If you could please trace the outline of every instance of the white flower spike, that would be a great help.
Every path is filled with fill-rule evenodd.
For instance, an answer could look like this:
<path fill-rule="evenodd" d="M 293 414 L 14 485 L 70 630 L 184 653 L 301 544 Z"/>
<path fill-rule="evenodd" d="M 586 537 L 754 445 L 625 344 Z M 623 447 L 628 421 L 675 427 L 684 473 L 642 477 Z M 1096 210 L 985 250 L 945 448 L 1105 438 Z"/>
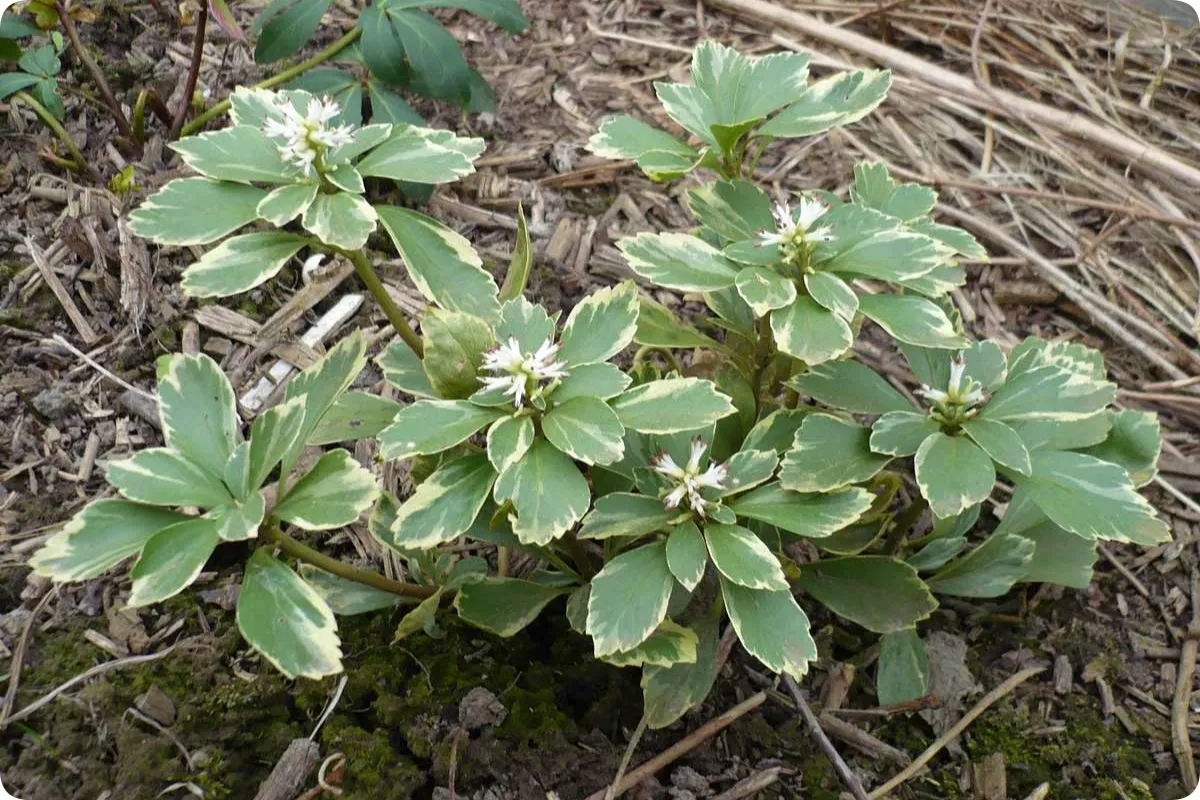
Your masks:
<path fill-rule="evenodd" d="M 565 363 L 554 359 L 560 347 L 548 338 L 533 354 L 525 356 L 516 337 L 511 337 L 506 341 L 484 355 L 482 365 L 483 369 L 500 374 L 479 379 L 486 389 L 503 389 L 503 395 L 512 398 L 514 407 L 521 408 L 527 396 L 535 396 L 544 389 L 543 381 L 551 382 L 563 379 L 569 375 Z"/>
<path fill-rule="evenodd" d="M 275 105 L 283 118 L 269 117 L 264 124 L 263 132 L 268 138 L 283 139 L 284 143 L 278 146 L 284 160 L 303 168 L 305 174 L 309 174 L 319 154 L 325 151 L 349 143 L 353 137 L 353 129 L 347 125 L 333 127 L 328 124 L 342 112 L 339 104 L 331 99 L 315 97 L 309 101 L 305 114 L 301 114 L 289 100 L 282 99 Z"/>
<path fill-rule="evenodd" d="M 833 237 L 827 226 L 813 230 L 813 225 L 829 210 L 828 206 L 818 199 L 803 197 L 800 201 L 795 218 L 787 203 L 775 203 L 772 209 L 772 214 L 776 222 L 776 231 L 763 231 L 758 234 L 761 245 L 794 245 L 829 240 Z"/>
<path fill-rule="evenodd" d="M 664 451 L 651 460 L 651 469 L 661 475 L 674 485 L 662 498 L 664 505 L 668 510 L 678 508 L 686 498 L 688 507 L 702 518 L 706 518 L 706 507 L 713 504 L 702 496 L 701 490 L 705 488 L 720 490 L 725 489 L 725 481 L 728 475 L 728 466 L 723 464 L 712 464 L 702 473 L 699 465 L 708 445 L 698 437 L 691 441 L 688 463 L 681 468 L 670 454 Z"/>
<path fill-rule="evenodd" d="M 962 355 L 958 354 L 951 360 L 949 380 L 945 391 L 939 390 L 923 384 L 916 393 L 936 404 L 949 404 L 969 408 L 979 404 L 985 399 L 982 386 L 972 379 L 966 378 L 964 385 L 966 363 Z"/>

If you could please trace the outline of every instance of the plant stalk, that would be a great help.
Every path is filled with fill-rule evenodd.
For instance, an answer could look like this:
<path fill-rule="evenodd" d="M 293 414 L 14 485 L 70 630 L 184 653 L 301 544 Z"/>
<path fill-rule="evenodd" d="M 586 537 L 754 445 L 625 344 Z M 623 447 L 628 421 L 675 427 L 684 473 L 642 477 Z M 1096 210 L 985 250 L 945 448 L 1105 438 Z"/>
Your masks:
<path fill-rule="evenodd" d="M 102 72 L 94 60 L 90 57 L 81 41 L 66 4 L 60 1 L 55 4 L 62 27 L 66 33 L 74 53 L 90 74 L 110 111 L 122 135 L 132 140 L 134 135 L 131 127 Z"/>
<path fill-rule="evenodd" d="M 572 561 L 576 566 L 579 573 L 586 581 L 590 581 L 596 573 L 592 558 L 577 537 L 572 533 L 568 533 L 561 540 Z"/>
<path fill-rule="evenodd" d="M 402 311 L 389 294 L 367 258 L 361 251 L 337 251 L 352 261 L 359 277 L 363 281 L 396 332 L 417 356 L 423 358 L 423 342 L 408 323 Z"/>
<path fill-rule="evenodd" d="M 264 540 L 270 543 L 278 545 L 285 553 L 339 577 L 397 595 L 422 599 L 432 596 L 437 591 L 432 588 L 410 583 L 394 581 L 379 573 L 354 567 L 304 544 L 282 532 L 276 523 L 262 526 L 260 531 Z"/>
<path fill-rule="evenodd" d="M 361 28 L 355 27 L 329 46 L 310 57 L 256 84 L 252 88 L 270 88 L 285 83 L 332 58 L 357 40 L 361 34 Z M 231 104 L 228 98 L 207 109 L 183 127 L 181 133 L 185 136 L 190 135 L 203 127 L 207 122 L 229 110 Z"/>
<path fill-rule="evenodd" d="M 917 496 L 904 511 L 900 516 L 893 520 L 891 529 L 885 542 L 884 550 L 887 555 L 894 555 L 902 546 L 907 536 L 928 507 L 928 503 L 923 496 Z"/>
<path fill-rule="evenodd" d="M 194 44 L 190 66 L 183 96 L 170 128 L 170 140 L 178 139 L 188 112 L 190 108 L 197 83 L 203 54 L 208 16 L 208 2 L 201 2 L 197 19 Z"/>
<path fill-rule="evenodd" d="M 39 102 L 24 91 L 19 91 L 13 94 L 13 99 L 24 103 L 31 108 L 39 118 L 63 143 L 76 161 L 77 168 L 86 171 L 91 178 L 97 182 L 102 182 L 102 178 L 96 169 L 86 161 L 76 145 L 70 135 L 57 119 Z"/>

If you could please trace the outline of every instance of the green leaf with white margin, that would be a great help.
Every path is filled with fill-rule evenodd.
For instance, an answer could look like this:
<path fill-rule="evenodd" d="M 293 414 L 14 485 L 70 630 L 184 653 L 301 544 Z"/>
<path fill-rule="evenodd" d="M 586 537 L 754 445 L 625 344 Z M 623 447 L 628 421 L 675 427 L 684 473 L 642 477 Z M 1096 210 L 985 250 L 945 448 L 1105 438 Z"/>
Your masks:
<path fill-rule="evenodd" d="M 357 462 L 350 453 L 344 450 L 334 450 L 325 454 L 288 492 L 273 510 L 273 516 L 307 530 L 324 530 L 353 523 L 375 500 L 378 490 L 374 476 Z"/>
<path fill-rule="evenodd" d="M 610 404 L 624 427 L 643 433 L 668 434 L 693 430 L 707 426 L 736 411 L 728 397 L 718 392 L 712 382 L 697 378 L 670 378 L 639 385 L 616 397 Z"/>
<path fill-rule="evenodd" d="M 1108 406 L 1115 399 L 1116 389 L 1115 384 L 1070 371 L 1060 366 L 1046 365 L 1011 374 L 1009 380 L 999 387 L 980 412 L 979 417 L 1008 423 L 1038 420 L 1073 421 L 1092 415 Z"/>
<path fill-rule="evenodd" d="M 973 235 L 959 228 L 938 223 L 926 219 L 909 224 L 909 230 L 928 236 L 954 251 L 956 255 L 975 260 L 985 260 L 988 256 L 986 248 L 979 244 Z"/>
<path fill-rule="evenodd" d="M 933 513 L 940 517 L 954 516 L 971 506 L 981 502 L 990 495 L 997 476 L 991 457 L 965 436 L 951 436 L 937 432 L 926 439 L 915 453 L 915 475 L 922 494 L 929 503 Z"/>
<path fill-rule="evenodd" d="M 941 432 L 941 426 L 930 418 L 928 414 L 911 411 L 892 411 L 882 415 L 873 423 L 869 443 L 872 451 L 899 457 L 914 455 L 926 439 Z"/>
<path fill-rule="evenodd" d="M 307 563 L 300 563 L 299 572 L 305 582 L 319 594 L 334 613 L 339 616 L 350 616 L 394 607 L 400 603 L 410 599 L 332 574 Z"/>
<path fill-rule="evenodd" d="M 639 297 L 640 304 L 634 341 L 638 344 L 654 347 L 681 348 L 703 348 L 722 349 L 720 343 L 703 333 L 690 323 L 683 320 L 668 308 L 647 297 Z"/>
<path fill-rule="evenodd" d="M 994 598 L 1006 594 L 1027 572 L 1027 565 L 1036 550 L 1034 542 L 1022 536 L 993 533 L 982 543 L 965 555 L 953 560 L 927 579 L 930 589 L 938 593 L 971 598 Z"/>
<path fill-rule="evenodd" d="M 521 459 L 500 474 L 495 486 L 494 495 L 498 504 L 511 501 L 516 511 L 516 517 L 513 521 L 513 531 L 523 544 L 545 544 L 559 537 L 584 516 L 590 503 L 590 492 L 587 481 L 570 458 L 543 439 L 537 439 Z"/>
<path fill-rule="evenodd" d="M 675 526 L 670 533 L 666 541 L 665 554 L 669 569 L 677 581 L 691 593 L 698 586 L 704 575 L 708 562 L 708 549 L 703 536 L 695 522 L 688 520 Z"/>
<path fill-rule="evenodd" d="M 242 441 L 234 449 L 226 463 L 222 476 L 223 483 L 234 498 L 241 499 L 249 495 L 253 487 L 249 485 L 250 445 L 249 441 Z"/>
<path fill-rule="evenodd" d="M 852 201 L 897 218 L 906 223 L 915 222 L 925 217 L 932 211 L 937 199 L 937 193 L 931 188 L 913 183 L 898 184 L 889 176 L 885 166 L 878 162 L 860 162 L 854 166 L 855 181 L 850 191 Z"/>
<path fill-rule="evenodd" d="M 566 362 L 570 367 L 606 361 L 629 345 L 635 333 L 639 311 L 637 287 L 633 281 L 626 281 L 616 286 L 601 289 L 587 296 L 572 309 L 563 327 L 560 337 L 558 358 Z"/>
<path fill-rule="evenodd" d="M 799 680 L 807 673 L 809 663 L 818 659 L 817 646 L 811 635 L 809 620 L 789 590 L 767 591 L 747 589 L 721 577 L 720 583 L 727 612 L 740 641 L 749 653 L 774 672 L 785 672 Z"/>
<path fill-rule="evenodd" d="M 728 580 L 751 589 L 786 590 L 789 586 L 778 559 L 755 533 L 741 526 L 716 524 L 705 525 L 704 533 L 709 553 L 717 569 Z"/>
<path fill-rule="evenodd" d="M 1103 356 L 1099 351 L 1081 344 L 1062 339 L 1058 340 L 1046 340 L 1039 337 L 1027 337 L 1013 347 L 1009 355 L 1008 362 L 1009 374 L 1014 376 L 1041 366 L 1053 365 L 1097 381 L 1105 381 L 1107 374 Z"/>
<path fill-rule="evenodd" d="M 594 654 L 598 658 L 632 649 L 646 640 L 664 619 L 675 580 L 668 566 L 663 542 L 656 542 L 635 548 L 613 558 L 594 576 L 588 604 L 587 631 L 593 638 Z"/>
<path fill-rule="evenodd" d="M 160 357 L 156 362 L 159 410 L 163 434 L 167 445 L 176 449 L 201 468 L 217 476 L 223 475 L 225 465 L 237 442 L 238 422 L 233 392 L 228 380 L 215 361 L 203 354 L 188 355 L 176 354 Z"/>
<path fill-rule="evenodd" d="M 163 601 L 175 595 L 194 582 L 220 541 L 216 520 L 201 517 L 182 522 L 164 529 L 148 540 L 131 572 L 132 589 L 127 602 L 128 607 L 140 607 Z"/>
<path fill-rule="evenodd" d="M 642 170 L 653 180 L 669 180 L 680 176 L 690 171 L 700 158 L 700 154 L 693 148 L 664 132 L 626 115 L 618 115 L 602 122 L 598 131 L 588 139 L 587 150 L 600 157 L 612 159 L 635 159 Z"/>
<path fill-rule="evenodd" d="M 225 506 L 214 510 L 206 515 L 216 521 L 218 534 L 223 541 L 241 541 L 257 537 L 259 527 L 265 517 L 266 501 L 262 491 L 253 491 L 244 499 L 232 502 Z"/>
<path fill-rule="evenodd" d="M 468 583 L 459 590 L 455 598 L 454 606 L 461 618 L 471 624 L 502 637 L 511 637 L 530 624 L 551 601 L 570 591 L 570 587 L 550 586 L 532 581 L 502 577 L 489 577 L 482 580 Z"/>
<path fill-rule="evenodd" d="M 1073 535 L 1046 518 L 1043 522 L 1021 532 L 1020 537 L 1033 542 L 1036 548 L 1032 556 L 1025 565 L 1025 571 L 1019 582 L 1036 582 L 1051 583 L 1079 589 L 1089 589 L 1093 575 L 1093 568 L 1097 558 L 1097 541 Z"/>
<path fill-rule="evenodd" d="M 495 342 L 490 328 L 484 320 L 476 316 L 461 312 L 432 309 L 427 311 L 422 321 L 424 356 L 420 363 L 431 387 L 438 397 L 457 399 L 468 397 L 480 389 L 478 373 L 485 352 L 493 346 Z"/>
<path fill-rule="evenodd" d="M 499 301 L 503 303 L 523 295 L 526 288 L 533 263 L 533 248 L 522 205 L 519 201 L 517 209 L 517 228 L 513 252 L 498 295 Z"/>
<path fill-rule="evenodd" d="M 260 217 L 257 208 L 267 192 L 256 187 L 195 177 L 173 180 L 149 197 L 129 215 L 129 229 L 136 235 L 164 245 L 195 245 L 212 243 Z M 196 213 L 197 208 L 206 209 L 205 213 Z"/>
<path fill-rule="evenodd" d="M 203 508 L 212 508 L 233 500 L 221 478 L 193 462 L 180 451 L 170 448 L 148 448 L 124 459 L 107 463 L 104 478 L 127 499 L 137 502 L 163 506 L 199 506 Z"/>
<path fill-rule="evenodd" d="M 971 343 L 956 330 L 950 319 L 938 305 L 924 298 L 911 295 L 876 294 L 860 297 L 860 311 L 898 340 L 925 347 L 943 349 L 962 349 Z"/>
<path fill-rule="evenodd" d="M 689 190 L 687 197 L 688 207 L 698 222 L 724 239 L 735 242 L 754 239 L 759 231 L 774 230 L 776 223 L 772 214 L 771 200 L 765 192 L 754 184 L 744 180 L 738 179 L 700 185 Z"/>
<path fill-rule="evenodd" d="M 375 230 L 377 215 L 373 206 L 360 196 L 346 192 L 339 192 L 331 194 L 321 193 L 305 210 L 302 220 L 302 227 L 316 236 L 324 243 L 347 250 L 358 250 L 364 247 L 371 233 Z"/>
<path fill-rule="evenodd" d="M 254 128 L 261 128 L 269 116 L 279 116 L 276 92 L 265 89 L 247 86 L 238 86 L 229 97 L 230 103 L 229 115 L 232 126 L 248 126 Z"/>
<path fill-rule="evenodd" d="M 517 297 L 503 304 L 501 311 L 501 320 L 495 331 L 496 340 L 506 342 L 511 338 L 516 338 L 523 353 L 533 353 L 547 341 L 553 339 L 558 313 L 552 316 L 540 305 L 532 303 L 522 297 Z"/>
<path fill-rule="evenodd" d="M 445 590 L 440 587 L 434 594 L 424 599 L 401 619 L 393 636 L 392 643 L 396 643 L 421 630 L 429 630 L 436 625 L 436 616 L 441 604 L 441 598 Z"/>
<path fill-rule="evenodd" d="M 1075 420 L 1063 421 L 1051 419 L 1008 420 L 1004 422 L 1019 435 L 1027 448 L 1031 453 L 1036 450 L 1067 450 L 1088 448 L 1104 441 L 1111 431 L 1111 419 L 1107 410 L 1102 410 L 1094 414 Z"/>
<path fill-rule="evenodd" d="M 698 637 L 695 632 L 668 619 L 664 620 L 646 640 L 636 647 L 628 651 L 608 655 L 603 660 L 607 663 L 620 667 L 635 666 L 647 666 L 668 667 L 678 663 L 689 664 L 695 663 L 697 656 Z"/>
<path fill-rule="evenodd" d="M 1128 409 L 1108 412 L 1112 425 L 1107 439 L 1082 451 L 1087 454 L 1108 462 L 1119 464 L 1128 472 L 1135 486 L 1140 487 L 1150 482 L 1156 473 L 1156 468 L 1162 444 L 1158 419 L 1154 413 Z"/>
<path fill-rule="evenodd" d="M 704 126 L 704 132 L 721 140 L 721 130 L 760 119 L 805 95 L 809 57 L 807 53 L 779 53 L 756 57 L 747 56 L 730 47 L 707 39 L 697 46 L 693 54 L 691 69 L 693 85 L 658 84 L 661 100 L 664 88 L 674 88 L 702 113 L 699 124 Z M 690 123 L 675 117 L 686 128 Z M 761 91 L 769 85 L 772 91 Z"/>
<path fill-rule="evenodd" d="M 731 507 L 738 516 L 764 522 L 791 533 L 808 538 L 825 538 L 855 522 L 871 507 L 875 495 L 865 489 L 854 487 L 827 493 L 801 493 L 786 490 L 777 483 L 771 483 L 735 500 Z"/>
<path fill-rule="evenodd" d="M 720 251 L 697 237 L 678 232 L 658 233 L 643 232 L 634 236 L 621 239 L 617 244 L 634 272 L 660 286 L 681 291 L 711 292 L 734 285 L 740 266 L 725 257 Z"/>
<path fill-rule="evenodd" d="M 829 310 L 848 322 L 853 320 L 859 308 L 858 296 L 848 284 L 840 278 L 830 272 L 817 272 L 804 275 L 805 286 L 811 297 L 821 306 Z"/>
<path fill-rule="evenodd" d="M 806 409 L 796 409 L 782 408 L 772 412 L 755 424 L 747 434 L 742 444 L 742 450 L 772 450 L 781 456 L 791 447 L 796 432 L 810 412 Z"/>
<path fill-rule="evenodd" d="M 920 572 L 928 572 L 937 570 L 952 558 L 960 553 L 968 545 L 965 536 L 934 539 L 904 560 Z"/>
<path fill-rule="evenodd" d="M 92 502 L 77 513 L 30 558 L 29 563 L 35 573 L 60 582 L 82 581 L 97 577 L 123 560 L 141 551 L 147 541 L 164 528 L 192 518 L 168 509 L 144 505 L 120 499 L 105 499 Z"/>
<path fill-rule="evenodd" d="M 786 307 L 795 301 L 797 293 L 793 282 L 774 271 L 763 267 L 747 267 L 737 273 L 735 284 L 738 292 L 758 317 L 763 317 L 772 310 Z"/>
<path fill-rule="evenodd" d="M 847 359 L 827 362 L 809 367 L 804 373 L 789 380 L 787 385 L 799 392 L 809 395 L 827 406 L 856 413 L 873 414 L 883 414 L 893 411 L 911 411 L 912 407 L 905 397 L 883 378 L 861 362 Z"/>
<path fill-rule="evenodd" d="M 293 398 L 261 413 L 255 420 L 251 428 L 249 446 L 247 486 L 253 489 L 261 486 L 274 468 L 290 450 L 301 432 L 304 416 L 304 399 Z"/>
<path fill-rule="evenodd" d="M 396 206 L 378 205 L 376 209 L 381 223 L 399 252 L 415 285 L 425 297 L 442 308 L 472 314 L 487 320 L 495 320 L 499 313 L 498 288 L 492 276 L 482 268 L 482 261 L 467 239 L 434 219 L 414 211 Z"/>
<path fill-rule="evenodd" d="M 578 534 L 579 538 L 602 539 L 614 537 L 638 537 L 665 529 L 668 523 L 679 516 L 678 511 L 668 510 L 659 499 L 645 495 L 628 493 L 612 493 L 596 499 L 593 510 L 584 517 Z"/>
<path fill-rule="evenodd" d="M 489 428 L 486 438 L 486 449 L 488 457 L 497 472 L 502 472 L 522 457 L 532 444 L 535 437 L 535 426 L 530 416 L 513 416 L 499 419 Z"/>
<path fill-rule="evenodd" d="M 880 640 L 880 650 L 875 680 L 878 703 L 888 705 L 915 700 L 925 695 L 928 689 L 929 671 L 928 657 L 922 641 L 914 628 L 909 628 L 883 635 Z"/>
<path fill-rule="evenodd" d="M 416 455 L 433 455 L 461 443 L 494 421 L 506 415 L 503 411 L 479 406 L 464 400 L 422 400 L 401 408 L 392 424 L 379 434 L 380 454 L 388 460 L 409 458 Z"/>
<path fill-rule="evenodd" d="M 390 137 L 392 130 L 392 124 L 377 123 L 360 127 L 353 131 L 352 140 L 348 143 L 340 146 L 327 156 L 326 164 L 337 164 L 352 161 L 362 154 L 377 146 Z M 373 109 L 376 119 L 381 118 L 378 109 Z"/>
<path fill-rule="evenodd" d="M 283 469 L 289 470 L 326 414 L 357 377 L 366 364 L 366 340 L 361 331 L 355 331 L 341 340 L 317 362 L 301 371 L 287 386 L 284 396 L 285 401 L 301 398 L 305 409 L 300 431 L 283 458 Z"/>
<path fill-rule="evenodd" d="M 822 307 L 809 296 L 797 297 L 790 305 L 771 313 L 770 322 L 775 342 L 781 351 L 810 364 L 819 364 L 838 357 L 853 345 L 853 333 L 845 320 Z"/>
<path fill-rule="evenodd" d="M 412 125 L 396 124 L 388 139 L 374 148 L 355 165 L 363 177 L 379 177 L 425 184 L 436 184 L 452 182 L 475 171 L 474 162 L 483 152 L 486 147 L 483 139 L 459 137 L 450 131 L 432 129 Z"/>
<path fill-rule="evenodd" d="M 283 185 L 276 188 L 261 198 L 256 207 L 256 215 L 275 226 L 284 226 L 305 212 L 317 197 L 319 186 L 316 182 Z"/>
<path fill-rule="evenodd" d="M 1151 546 L 1171 539 L 1170 527 L 1155 515 L 1154 509 L 1134 488 L 1124 468 L 1082 453 L 1045 451 L 1031 453 L 1032 475 L 1020 485 L 1044 513 L 1059 526 L 1074 534 L 1089 539 L 1108 539 Z"/>
<path fill-rule="evenodd" d="M 593 397 L 577 397 L 553 408 L 542 417 L 542 433 L 555 447 L 575 459 L 588 464 L 609 464 L 621 459 L 624 448 L 623 440 L 624 429 L 616 413 L 603 401 Z"/>
<path fill-rule="evenodd" d="M 884 634 L 903 630 L 926 618 L 936 609 L 938 604 L 914 568 L 903 562 L 886 556 L 851 556 L 824 560 L 802 565 L 797 585 L 838 615 L 874 632 Z"/>
<path fill-rule="evenodd" d="M 343 164 L 324 174 L 325 179 L 334 186 L 348 193 L 359 195 L 365 192 L 365 184 L 362 176 L 355 168 L 348 164 Z"/>
<path fill-rule="evenodd" d="M 273 278 L 297 252 L 311 243 L 308 237 L 280 231 L 252 233 L 231 237 L 207 252 L 184 271 L 181 286 L 186 295 L 197 298 L 229 296 L 247 291 Z"/>
<path fill-rule="evenodd" d="M 773 450 L 765 450 L 743 449 L 732 456 L 726 463 L 725 489 L 721 493 L 722 498 L 749 490 L 765 482 L 773 476 L 779 461 L 779 455 Z"/>
<path fill-rule="evenodd" d="M 832 240 L 830 244 L 820 243 L 830 248 L 841 247 L 834 256 L 820 260 L 818 264 L 820 270 L 851 276 L 858 276 L 886 281 L 914 279 L 931 272 L 942 262 L 936 242 L 926 237 L 903 230 L 890 229 L 875 232 L 856 242 Z M 877 220 L 859 220 L 851 216 L 846 223 L 864 222 L 878 224 Z M 840 221 L 840 217 L 834 216 L 841 208 L 829 213 L 834 223 Z M 814 251 L 813 259 L 817 262 L 821 249 Z M 850 206 L 861 214 L 866 210 Z M 895 224 L 894 220 L 885 218 Z M 859 299 L 864 300 L 868 294 Z"/>
<path fill-rule="evenodd" d="M 585 397 L 607 400 L 624 392 L 633 381 L 615 365 L 608 363 L 595 363 L 570 368 L 569 373 L 550 397 L 550 406 L 556 407 L 576 398 Z"/>
<path fill-rule="evenodd" d="M 230 181 L 246 184 L 255 183 L 281 184 L 292 183 L 298 178 L 298 169 L 283 160 L 279 148 L 256 128 L 245 126 L 235 126 L 184 138 L 170 144 L 170 148 L 180 154 L 187 165 L 203 176 L 217 180 Z"/>
<path fill-rule="evenodd" d="M 264 548 L 259 548 L 248 560 L 235 613 L 239 630 L 246 641 L 289 678 L 302 677 L 317 679 L 342 671 L 341 651 L 333 612 L 319 593 Z"/>
<path fill-rule="evenodd" d="M 375 438 L 380 432 L 391 424 L 402 406 L 396 401 L 366 392 L 350 391 L 342 394 L 323 416 L 308 438 L 307 443 L 313 446 Z"/>
<path fill-rule="evenodd" d="M 1028 477 L 1031 469 L 1029 452 L 1018 434 L 1005 424 L 993 420 L 981 419 L 972 419 L 962 425 L 962 430 L 997 463 Z"/>
<path fill-rule="evenodd" d="M 790 138 L 814 135 L 861 119 L 877 107 L 886 97 L 891 85 L 891 72 L 886 70 L 860 70 L 835 74 L 808 86 L 803 94 L 758 130 L 758 135 L 780 138 Z"/>
<path fill-rule="evenodd" d="M 792 449 L 785 455 L 780 473 L 780 483 L 786 489 L 801 492 L 823 492 L 867 480 L 876 474 L 890 461 L 890 457 L 872 452 L 869 445 L 870 430 L 862 426 L 824 414 L 810 414 L 805 419 L 795 437 Z"/>
<path fill-rule="evenodd" d="M 394 340 L 375 360 L 385 378 L 393 387 L 407 394 L 422 398 L 434 398 L 439 397 L 424 369 L 422 358 L 415 353 L 410 346 L 400 340 Z"/>
<path fill-rule="evenodd" d="M 471 527 L 490 494 L 496 478 L 496 471 L 484 455 L 466 455 L 443 464 L 416 487 L 415 491 L 400 506 L 390 526 L 393 546 L 414 551 L 427 549 L 455 540 Z"/>
<path fill-rule="evenodd" d="M 710 614 L 692 623 L 692 628 L 699 638 L 695 664 L 678 663 L 668 667 L 644 666 L 641 681 L 644 699 L 644 717 L 649 728 L 657 729 L 670 725 L 709 695 L 716 675 L 716 655 L 719 636 L 719 614 Z"/>

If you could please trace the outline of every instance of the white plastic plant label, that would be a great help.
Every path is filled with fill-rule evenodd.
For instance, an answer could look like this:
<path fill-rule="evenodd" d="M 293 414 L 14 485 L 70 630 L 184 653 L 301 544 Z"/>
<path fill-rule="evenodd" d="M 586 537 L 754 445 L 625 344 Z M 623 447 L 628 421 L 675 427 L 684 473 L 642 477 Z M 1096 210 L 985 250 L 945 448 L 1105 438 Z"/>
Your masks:
<path fill-rule="evenodd" d="M 21 800 L 18 798 L 8 792 L 3 785 L 2 779 L 0 779 L 0 800 Z M 6 4 L 10 5 L 13 3 L 9 2 Z"/>

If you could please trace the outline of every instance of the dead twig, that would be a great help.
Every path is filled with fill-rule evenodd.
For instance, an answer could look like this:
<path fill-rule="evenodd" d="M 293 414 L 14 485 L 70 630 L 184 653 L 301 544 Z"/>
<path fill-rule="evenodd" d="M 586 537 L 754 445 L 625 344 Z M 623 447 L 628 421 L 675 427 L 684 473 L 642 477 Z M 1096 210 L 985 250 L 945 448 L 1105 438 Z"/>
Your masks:
<path fill-rule="evenodd" d="M 962 733 L 970 724 L 993 704 L 1007 695 L 1029 679 L 1045 671 L 1045 667 L 1033 667 L 1017 673 L 996 687 L 983 698 L 956 723 L 924 751 L 907 767 L 887 782 L 870 793 L 869 800 L 878 800 L 914 776 L 945 747 Z"/>
<path fill-rule="evenodd" d="M 1190 705 L 1196 668 L 1198 646 L 1200 642 L 1200 577 L 1193 568 L 1191 596 L 1192 619 L 1182 644 L 1171 718 L 1172 736 L 1172 748 L 1178 763 L 1185 791 L 1191 791 L 1199 784 L 1188 727 L 1190 712 Z"/>
<path fill-rule="evenodd" d="M 170 129 L 170 140 L 178 139 L 189 110 L 198 79 L 199 70 L 202 61 L 208 15 L 208 2 L 202 2 L 198 12 L 192 57 L 184 92 Z"/>
<path fill-rule="evenodd" d="M 12 657 L 10 674 L 8 680 L 8 686 L 0 713 L 0 730 L 4 729 L 10 721 L 14 719 L 12 712 L 19 686 L 25 656 L 31 633 L 39 615 L 50 599 L 58 594 L 57 590 L 46 592 L 35 607 L 27 621 Z"/>
<path fill-rule="evenodd" d="M 826 757 L 832 765 L 839 778 L 856 800 L 868 800 L 868 796 L 857 777 L 853 774 L 822 729 L 820 724 L 791 675 L 785 673 L 780 676 L 784 685 L 793 699 L 796 708 L 804 719 L 807 726 Z"/>
<path fill-rule="evenodd" d="M 631 771 L 622 779 L 615 792 L 614 797 L 619 796 L 664 767 L 670 764 L 765 702 L 766 692 L 761 691 L 718 716 L 710 720 L 691 734 Z M 585 800 L 605 800 L 609 791 L 609 787 L 593 793 Z"/>

